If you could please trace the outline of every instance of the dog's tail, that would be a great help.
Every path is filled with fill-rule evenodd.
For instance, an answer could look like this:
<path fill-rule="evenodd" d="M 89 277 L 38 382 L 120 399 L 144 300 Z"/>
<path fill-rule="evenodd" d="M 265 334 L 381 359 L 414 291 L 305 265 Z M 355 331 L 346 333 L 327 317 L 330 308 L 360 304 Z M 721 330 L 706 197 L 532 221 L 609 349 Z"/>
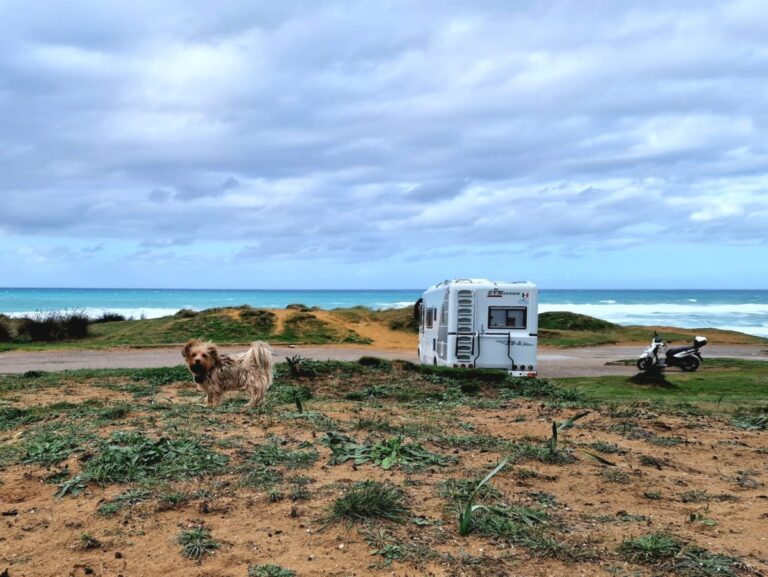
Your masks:
<path fill-rule="evenodd" d="M 268 376 L 268 382 L 267 386 L 271 385 L 273 370 L 273 351 L 268 343 L 261 341 L 256 341 L 251 344 L 251 352 L 253 360 Z"/>

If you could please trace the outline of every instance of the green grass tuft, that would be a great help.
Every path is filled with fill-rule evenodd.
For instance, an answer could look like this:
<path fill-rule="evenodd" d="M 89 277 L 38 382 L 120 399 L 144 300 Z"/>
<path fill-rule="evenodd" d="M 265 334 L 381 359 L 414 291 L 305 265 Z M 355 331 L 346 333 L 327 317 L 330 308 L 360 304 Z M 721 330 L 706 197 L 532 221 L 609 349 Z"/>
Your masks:
<path fill-rule="evenodd" d="M 249 577 L 295 577 L 296 575 L 295 571 L 281 567 L 282 566 L 271 564 L 265 564 L 261 565 L 249 565 L 247 575 Z"/>
<path fill-rule="evenodd" d="M 283 447 L 279 439 L 273 439 L 272 441 L 256 448 L 249 458 L 249 462 L 266 467 L 278 465 L 284 465 L 289 468 L 305 468 L 310 466 L 318 459 L 318 454 L 314 447 L 305 447 L 303 444 L 300 449 L 294 450 L 290 450 Z"/>
<path fill-rule="evenodd" d="M 325 525 L 341 522 L 356 523 L 379 520 L 397 522 L 402 522 L 406 519 L 408 512 L 403 491 L 398 486 L 373 480 L 366 480 L 353 485 L 340 497 L 332 503 L 324 519 Z"/>
<path fill-rule="evenodd" d="M 624 558 L 633 563 L 649 565 L 660 571 L 688 577 L 735 577 L 749 571 L 749 567 L 741 560 L 736 558 L 711 552 L 698 546 L 686 543 L 674 536 L 664 533 L 654 533 L 624 540 L 619 546 L 618 551 Z"/>
<path fill-rule="evenodd" d="M 177 538 L 177 542 L 182 546 L 182 555 L 195 560 L 200 560 L 206 555 L 211 555 L 214 551 L 220 547 L 220 544 L 212 538 L 210 531 L 204 528 L 199 527 L 189 530 L 180 532 Z"/>

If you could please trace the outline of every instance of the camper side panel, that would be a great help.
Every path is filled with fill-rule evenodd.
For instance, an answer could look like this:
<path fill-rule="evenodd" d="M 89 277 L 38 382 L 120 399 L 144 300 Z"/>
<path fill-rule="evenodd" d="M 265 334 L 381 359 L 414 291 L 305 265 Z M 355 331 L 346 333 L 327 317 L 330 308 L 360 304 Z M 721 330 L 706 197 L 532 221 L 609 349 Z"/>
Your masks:
<path fill-rule="evenodd" d="M 446 289 L 434 289 L 424 293 L 423 298 L 419 331 L 419 356 L 421 364 L 438 364 L 438 349 L 439 315 L 444 293 Z"/>

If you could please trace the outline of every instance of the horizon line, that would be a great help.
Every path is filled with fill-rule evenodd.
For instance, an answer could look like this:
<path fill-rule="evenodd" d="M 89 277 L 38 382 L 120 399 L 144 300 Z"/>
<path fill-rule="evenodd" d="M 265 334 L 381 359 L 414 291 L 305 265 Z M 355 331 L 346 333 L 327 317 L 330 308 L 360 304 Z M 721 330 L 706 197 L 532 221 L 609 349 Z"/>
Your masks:
<path fill-rule="evenodd" d="M 424 292 L 429 287 L 423 288 L 280 288 L 196 288 L 174 287 L 83 287 L 21 286 L 0 286 L 0 290 L 121 290 L 156 291 L 160 290 L 173 291 L 226 291 L 249 292 L 335 292 L 339 291 L 370 292 Z M 641 290 L 646 291 L 766 291 L 768 288 L 706 288 L 698 287 L 672 288 L 668 287 L 654 288 L 641 287 L 633 288 L 598 287 L 582 288 L 544 288 L 540 285 L 536 285 L 538 289 L 544 291 L 548 290 L 577 291 L 607 290 L 616 291 L 636 291 Z"/>

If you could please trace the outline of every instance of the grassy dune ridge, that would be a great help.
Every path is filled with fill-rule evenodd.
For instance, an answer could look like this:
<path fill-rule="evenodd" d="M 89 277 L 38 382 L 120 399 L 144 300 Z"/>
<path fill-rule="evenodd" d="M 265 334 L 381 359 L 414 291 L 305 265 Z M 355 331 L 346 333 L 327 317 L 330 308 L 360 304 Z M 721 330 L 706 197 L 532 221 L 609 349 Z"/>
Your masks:
<path fill-rule="evenodd" d="M 33 339 L 26 328 L 30 319 L 13 319 L 0 315 L 0 350 L 51 348 L 103 348 L 119 346 L 135 347 L 176 345 L 192 338 L 206 338 L 221 344 L 241 344 L 261 339 L 278 344 L 311 344 L 364 345 L 409 349 L 415 348 L 417 340 L 417 324 L 411 308 L 374 311 L 364 307 L 324 310 L 297 304 L 281 309 L 259 309 L 248 306 L 209 309 L 202 311 L 181 310 L 174 315 L 155 319 L 92 321 L 80 338 Z M 647 342 L 656 328 L 669 343 L 688 342 L 695 334 L 704 333 L 721 344 L 757 344 L 768 343 L 767 339 L 730 331 L 711 329 L 684 329 L 668 327 L 622 326 L 588 316 L 567 312 L 546 312 L 539 316 L 540 345 L 555 347 L 568 347 Z"/>

